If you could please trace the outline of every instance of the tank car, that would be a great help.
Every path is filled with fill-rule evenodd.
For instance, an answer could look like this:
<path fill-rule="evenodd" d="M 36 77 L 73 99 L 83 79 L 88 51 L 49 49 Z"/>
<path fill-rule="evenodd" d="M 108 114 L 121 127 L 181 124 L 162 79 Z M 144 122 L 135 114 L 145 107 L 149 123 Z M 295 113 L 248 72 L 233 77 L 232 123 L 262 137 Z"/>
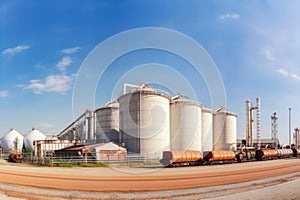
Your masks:
<path fill-rule="evenodd" d="M 205 156 L 203 157 L 204 161 L 211 164 L 224 163 L 232 163 L 236 160 L 236 156 L 235 152 L 231 151 L 208 151 L 210 152 L 205 152 Z"/>
<path fill-rule="evenodd" d="M 259 149 L 261 150 L 257 150 L 256 153 L 256 160 L 260 161 L 264 160 L 277 159 L 278 157 L 278 151 L 274 149 Z"/>
<path fill-rule="evenodd" d="M 202 155 L 200 151 L 186 150 L 188 151 L 178 151 L 174 150 L 176 151 L 164 151 L 163 154 L 163 158 L 159 161 L 165 166 L 171 167 L 184 166 L 198 165 L 202 164 Z"/>
<path fill-rule="evenodd" d="M 277 150 L 278 152 L 278 158 L 291 158 L 293 155 L 293 150 L 291 149 L 279 149 Z"/>

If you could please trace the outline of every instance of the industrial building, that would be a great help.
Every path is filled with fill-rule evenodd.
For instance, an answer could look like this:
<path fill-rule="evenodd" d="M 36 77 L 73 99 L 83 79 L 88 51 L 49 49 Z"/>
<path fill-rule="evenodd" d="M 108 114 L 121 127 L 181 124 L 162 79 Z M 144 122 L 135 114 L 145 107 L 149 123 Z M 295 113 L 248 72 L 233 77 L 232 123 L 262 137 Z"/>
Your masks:
<path fill-rule="evenodd" d="M 85 140 L 87 144 L 102 143 L 111 141 L 125 147 L 128 154 L 137 155 L 155 159 L 160 159 L 163 151 L 174 150 L 196 150 L 200 151 L 221 150 L 236 150 L 236 125 L 237 115 L 229 111 L 222 107 L 214 111 L 207 108 L 200 103 L 193 101 L 182 95 L 177 95 L 173 97 L 163 92 L 150 87 L 146 84 L 139 86 L 128 84 L 124 84 L 123 95 L 109 103 L 94 110 L 87 110 L 78 118 L 57 135 L 58 139 L 63 140 Z"/>
<path fill-rule="evenodd" d="M 102 161 L 106 161 L 110 162 L 117 161 L 123 161 L 125 160 L 127 156 L 127 152 L 126 148 L 112 142 L 107 142 L 109 143 L 99 143 L 88 145 L 76 145 L 65 148 L 59 150 L 55 150 L 55 157 L 61 157 L 67 159 L 86 159 L 93 160 L 97 162 Z"/>
<path fill-rule="evenodd" d="M 83 140 L 63 140 L 54 139 L 50 140 L 36 140 L 33 142 L 34 148 L 34 154 L 36 157 L 53 156 L 55 152 L 55 150 L 57 150 L 69 147 L 75 145 L 82 145 L 86 142 Z"/>
<path fill-rule="evenodd" d="M 278 139 L 262 138 L 260 140 L 260 146 L 263 148 L 276 148 L 279 143 L 279 140 Z M 252 144 L 254 148 L 258 148 L 259 141 L 257 139 L 253 139 L 253 144 Z M 237 147 L 242 147 L 243 143 L 243 139 L 237 139 Z"/>

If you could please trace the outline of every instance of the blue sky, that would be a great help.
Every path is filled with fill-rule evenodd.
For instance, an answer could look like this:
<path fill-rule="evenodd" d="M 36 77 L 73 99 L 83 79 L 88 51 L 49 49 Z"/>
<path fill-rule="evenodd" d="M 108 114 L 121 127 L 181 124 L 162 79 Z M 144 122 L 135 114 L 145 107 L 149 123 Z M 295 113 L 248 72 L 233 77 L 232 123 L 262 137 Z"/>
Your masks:
<path fill-rule="evenodd" d="M 1 118 L 0 135 L 4 135 L 10 128 L 14 127 L 23 134 L 28 133 L 35 126 L 45 133 L 56 134 L 73 120 L 72 105 L 72 94 L 74 82 L 81 64 L 88 55 L 99 43 L 116 34 L 130 29 L 144 27 L 161 27 L 176 30 L 192 38 L 203 46 L 216 64 L 222 76 L 226 91 L 227 103 L 226 108 L 238 114 L 238 138 L 243 137 L 245 130 L 245 102 L 248 98 L 254 103 L 257 96 L 261 96 L 262 116 L 262 137 L 270 137 L 271 127 L 270 116 L 275 110 L 279 118 L 279 136 L 282 143 L 288 143 L 288 107 L 292 107 L 292 127 L 300 126 L 299 112 L 300 86 L 300 51 L 299 2 L 295 0 L 287 3 L 278 0 L 270 1 L 157 1 L 42 1 L 10 1 L 0 0 L 0 104 Z M 120 77 L 134 66 L 152 62 L 165 64 L 172 67 L 187 78 L 193 86 L 201 88 L 200 92 L 196 94 L 200 102 L 210 107 L 210 96 L 201 77 L 197 77 L 185 62 L 165 52 L 145 50 L 138 52 L 133 52 L 115 61 L 107 72 L 107 77 L 102 80 L 96 92 L 95 101 L 95 107 L 100 106 L 110 99 L 111 91 Z M 175 92 L 184 92 L 174 86 L 171 90 Z M 145 75 L 145 82 L 151 82 L 150 78 Z M 139 80 L 132 79 L 132 83 L 140 84 Z"/>

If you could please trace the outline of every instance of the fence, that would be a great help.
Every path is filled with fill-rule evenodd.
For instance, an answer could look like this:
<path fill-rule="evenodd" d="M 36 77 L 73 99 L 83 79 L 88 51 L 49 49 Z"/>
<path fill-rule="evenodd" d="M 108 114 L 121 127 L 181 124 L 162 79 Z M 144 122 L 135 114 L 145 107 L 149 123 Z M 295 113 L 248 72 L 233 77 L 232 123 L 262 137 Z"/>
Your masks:
<path fill-rule="evenodd" d="M 24 162 L 26 162 L 44 165 L 50 165 L 64 163 L 100 163 L 104 164 L 108 166 L 113 165 L 136 167 L 146 166 L 161 165 L 159 161 L 159 158 L 149 158 L 141 156 L 127 156 L 125 159 L 121 160 L 111 160 L 109 156 L 107 156 L 107 159 L 98 160 L 96 159 L 92 156 L 87 156 L 81 157 L 83 156 L 62 157 L 54 157 L 50 156 L 46 157 L 38 157 L 34 156 L 31 154 L 24 154 L 23 157 Z"/>

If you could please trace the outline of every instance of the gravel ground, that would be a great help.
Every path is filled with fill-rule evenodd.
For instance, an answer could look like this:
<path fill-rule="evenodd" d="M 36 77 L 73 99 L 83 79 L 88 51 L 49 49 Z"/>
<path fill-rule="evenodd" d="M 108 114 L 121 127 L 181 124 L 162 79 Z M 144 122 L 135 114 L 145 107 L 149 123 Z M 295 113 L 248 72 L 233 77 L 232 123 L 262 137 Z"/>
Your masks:
<path fill-rule="evenodd" d="M 63 200 L 68 199 L 72 200 L 91 199 L 91 200 L 98 199 L 167 199 L 185 200 L 196 199 L 224 199 L 258 200 L 262 199 L 287 200 L 293 199 L 294 200 L 300 199 L 300 190 L 298 189 L 300 184 L 300 172 L 291 174 L 265 179 L 229 185 L 181 190 L 160 191 L 150 192 L 86 192 L 74 191 L 54 190 L 12 185 L 0 183 L 0 200 L 14 200 L 19 199 L 42 200 L 48 199 L 51 200 Z M 78 173 L 88 175 L 117 176 L 122 176 L 130 174 L 129 170 L 140 170 L 141 172 L 145 169 L 127 169 L 126 167 L 121 170 L 117 170 L 109 168 L 89 168 L 88 170 L 79 168 L 55 168 L 33 167 L 29 167 L 25 164 L 16 164 L 8 163 L 0 159 L 0 169 L 5 169 L 8 167 L 14 170 L 41 173 L 48 172 L 46 173 L 63 174 L 74 174 Z M 194 167 L 163 169 L 158 169 L 149 173 L 154 175 L 167 174 L 192 174 L 202 172 L 223 171 L 225 167 L 228 170 L 242 169 L 251 168 L 259 163 L 254 162 L 252 163 L 246 163 L 227 165 Z M 276 165 L 279 161 L 263 161 L 264 166 Z M 281 163 L 299 162 L 298 158 L 297 160 L 280 160 Z M 123 169 L 126 173 L 122 172 Z"/>
<path fill-rule="evenodd" d="M 295 180 L 284 183 L 277 185 L 249 191 L 224 196 L 220 197 L 215 197 L 211 199 L 218 200 L 229 200 L 227 199 L 236 200 L 263 200 L 267 199 L 278 200 L 295 200 L 300 199 L 300 192 L 299 188 L 300 184 L 300 179 L 296 179 L 298 180 Z"/>

